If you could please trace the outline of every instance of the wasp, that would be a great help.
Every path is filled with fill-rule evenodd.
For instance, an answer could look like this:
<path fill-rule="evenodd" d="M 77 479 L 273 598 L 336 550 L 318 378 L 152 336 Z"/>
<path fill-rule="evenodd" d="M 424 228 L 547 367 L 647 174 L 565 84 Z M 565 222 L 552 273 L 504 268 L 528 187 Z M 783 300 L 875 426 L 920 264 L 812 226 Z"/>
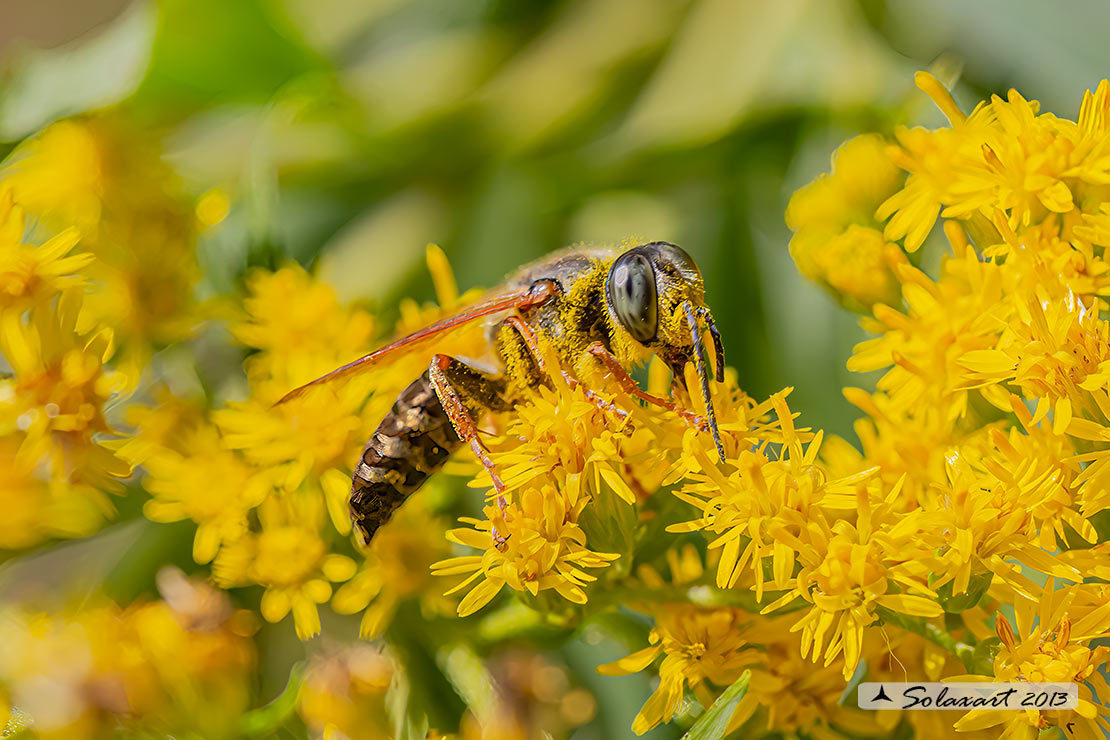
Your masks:
<path fill-rule="evenodd" d="M 477 420 L 488 412 L 506 412 L 557 371 L 574 387 L 582 386 L 586 397 L 601 408 L 628 416 L 578 380 L 597 372 L 610 374 L 627 394 L 644 402 L 674 411 L 690 424 L 711 433 L 722 461 L 724 454 L 709 390 L 709 375 L 703 355 L 702 334 L 707 330 L 714 344 L 716 380 L 723 380 L 724 355 L 721 337 L 706 303 L 703 278 L 692 258 L 680 247 L 661 240 L 622 250 L 614 247 L 584 247 L 563 249 L 520 269 L 482 301 L 422 328 L 286 394 L 278 404 L 300 396 L 312 388 L 362 373 L 469 322 L 487 320 L 486 338 L 497 366 L 492 372 L 462 358 L 435 353 L 426 372 L 406 387 L 367 443 L 353 473 L 349 507 L 356 531 L 365 545 L 407 497 L 416 491 L 461 445 L 468 445 L 489 473 L 499 504 L 505 508 L 504 485 L 479 436 Z M 628 372 L 654 353 L 672 370 L 674 382 L 686 393 L 684 367 L 694 361 L 707 414 L 703 418 L 672 400 L 645 393 Z M 550 368 L 541 349 L 541 340 L 549 344 L 560 366 Z M 494 531 L 495 545 L 505 545 Z"/>

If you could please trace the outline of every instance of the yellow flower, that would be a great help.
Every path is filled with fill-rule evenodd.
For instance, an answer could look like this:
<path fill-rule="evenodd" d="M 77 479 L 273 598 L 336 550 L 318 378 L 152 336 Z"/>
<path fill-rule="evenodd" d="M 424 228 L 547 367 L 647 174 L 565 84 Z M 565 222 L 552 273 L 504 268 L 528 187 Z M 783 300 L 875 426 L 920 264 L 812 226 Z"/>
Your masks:
<path fill-rule="evenodd" d="M 340 613 L 354 613 L 365 609 L 360 628 L 360 637 L 378 638 L 392 621 L 398 608 L 405 600 L 418 598 L 425 618 L 454 612 L 454 602 L 440 595 L 430 575 L 430 566 L 450 553 L 444 535 L 445 527 L 443 522 L 431 516 L 422 505 L 423 497 L 418 497 L 399 510 L 389 522 L 376 533 L 369 546 L 365 565 L 352 579 L 337 590 L 332 602 L 333 608 Z M 350 483 L 346 476 L 335 476 L 345 492 L 349 491 Z"/>
<path fill-rule="evenodd" d="M 1064 180 L 1064 175 L 1070 165 L 1071 143 L 1064 135 L 1066 124 L 1050 114 L 1038 116 L 1039 104 L 1035 101 L 1027 101 L 1015 90 L 1010 90 L 1005 101 L 995 94 L 991 99 L 989 114 L 993 119 L 981 146 L 980 158 L 973 171 L 965 175 L 965 184 L 958 189 L 962 204 L 950 206 L 945 212 L 946 216 L 958 217 L 983 204 L 1008 211 L 1010 227 L 1025 226 L 1046 216 L 1048 212 L 1064 213 L 1074 207 L 1072 194 Z"/>
<path fill-rule="evenodd" d="M 0 519 L 0 550 L 16 550 L 32 546 L 49 537 L 78 537 L 90 534 L 99 528 L 112 509 L 103 492 L 90 485 L 69 483 L 62 478 L 43 475 L 34 456 L 25 453 L 30 448 L 24 444 L 24 435 L 16 433 L 0 436 L 0 459 L 11 461 L 0 466 L 0 506 L 5 513 Z"/>
<path fill-rule="evenodd" d="M 256 397 L 271 404 L 291 389 L 309 381 L 366 352 L 373 337 L 374 321 L 367 312 L 342 306 L 332 288 L 308 275 L 301 267 L 293 265 L 271 272 L 256 270 L 249 274 L 246 281 L 248 294 L 243 301 L 244 315 L 229 327 L 233 335 L 243 345 L 262 351 L 249 357 L 245 367 Z"/>
<path fill-rule="evenodd" d="M 222 587 L 258 584 L 266 588 L 259 608 L 266 621 L 279 622 L 292 610 L 297 634 L 303 640 L 320 633 L 320 621 L 317 605 L 328 602 L 332 594 L 331 582 L 346 581 L 354 575 L 356 568 L 354 561 L 343 555 L 328 552 L 328 546 L 319 533 L 323 518 L 322 496 L 312 491 L 299 494 L 287 494 L 282 499 L 269 498 L 257 509 L 262 531 L 248 534 L 221 547 L 213 566 L 213 576 Z"/>
<path fill-rule="evenodd" d="M 49 127 L 22 147 L 4 175 L 18 189 L 29 210 L 37 214 L 48 214 L 57 223 L 75 226 L 86 234 L 93 231 L 99 222 L 106 188 L 105 181 L 109 152 L 105 148 L 94 126 L 80 120 L 63 120 Z"/>
<path fill-rule="evenodd" d="M 884 558 L 879 540 L 858 541 L 859 535 L 853 532 L 832 535 L 828 540 L 802 552 L 802 563 L 793 592 L 764 608 L 763 614 L 789 604 L 797 594 L 813 605 L 790 629 L 802 631 L 801 656 L 811 655 L 815 664 L 822 655 L 826 667 L 843 653 L 843 675 L 846 681 L 855 670 L 861 656 L 865 629 L 877 619 L 876 608 L 881 606 L 911 616 L 936 617 L 943 612 L 931 591 L 921 583 L 924 579 L 916 577 L 912 554 L 904 551 Z M 890 592 L 891 581 L 920 595 Z M 892 566 L 882 561 L 886 558 L 902 561 Z"/>
<path fill-rule="evenodd" d="M 233 334 L 241 343 L 261 351 L 249 357 L 245 365 L 253 396 L 248 401 L 232 402 L 211 414 L 229 449 L 240 450 L 247 460 L 272 472 L 285 488 L 296 489 L 307 474 L 318 476 L 330 468 L 350 465 L 352 450 L 365 441 L 377 420 L 364 408 L 370 391 L 388 385 L 378 373 L 320 389 L 276 407 L 272 404 L 289 390 L 311 380 L 364 352 L 368 347 L 374 322 L 366 312 L 341 306 L 331 288 L 310 278 L 300 267 L 288 267 L 273 273 L 255 271 L 248 279 L 249 295 L 244 299 L 245 315 L 230 327 Z M 405 380 L 404 385 L 420 374 L 419 370 Z"/>
<path fill-rule="evenodd" d="M 573 506 L 565 494 L 552 486 L 527 488 L 517 492 L 502 514 L 495 502 L 485 506 L 486 520 L 462 519 L 474 529 L 454 529 L 449 534 L 449 540 L 484 551 L 483 555 L 462 556 L 437 562 L 432 566 L 434 575 L 472 574 L 447 593 L 454 593 L 478 581 L 458 606 L 459 616 L 467 616 L 482 608 L 507 584 L 514 590 L 537 596 L 543 591 L 552 589 L 572 603 L 583 604 L 587 601 L 585 587 L 597 578 L 581 569 L 606 567 L 618 555 L 593 552 L 587 548 L 585 535 L 577 520 L 590 499 L 581 496 Z"/>
<path fill-rule="evenodd" d="M 996 348 L 969 351 L 958 360 L 959 364 L 968 369 L 968 380 L 981 384 L 1008 383 L 1018 387 L 1026 399 L 1044 401 L 1054 411 L 1053 428 L 1059 434 L 1067 430 L 1074 412 L 1100 414 L 1091 401 L 1086 402 L 1093 407 L 1074 409 L 1076 402 L 1083 403 L 1083 391 L 1099 391 L 1110 383 L 1110 324 L 1100 319 L 1094 307 L 1073 296 L 1060 300 L 1046 301 L 1029 296 L 1023 300 L 1017 298 L 1017 315 L 1001 333 Z"/>
<path fill-rule="evenodd" d="M 699 699 L 707 706 L 713 702 L 705 681 L 723 688 L 737 680 L 745 668 L 759 660 L 759 653 L 748 645 L 743 626 L 749 615 L 740 610 L 728 609 L 703 610 L 687 604 L 664 608 L 656 617 L 656 624 L 649 635 L 650 646 L 617 661 L 597 667 L 598 672 L 607 675 L 624 675 L 644 670 L 662 653 L 664 657 L 659 669 L 660 684 L 641 709 L 633 723 L 632 729 L 637 734 L 643 734 L 661 723 L 669 722 L 680 708 L 687 685 L 699 692 Z"/>
<path fill-rule="evenodd" d="M 332 467 L 350 465 L 352 450 L 369 436 L 370 432 L 358 413 L 364 399 L 360 384 L 348 384 L 335 389 L 329 388 L 321 389 L 276 407 L 255 399 L 243 402 L 232 402 L 212 413 L 212 418 L 222 435 L 223 443 L 228 449 L 241 450 L 244 457 L 257 466 L 268 469 L 287 488 L 296 489 L 307 474 L 319 475 Z"/>
<path fill-rule="evenodd" d="M 1103 707 L 1094 701 L 1104 702 L 1110 689 L 1103 672 L 1110 659 L 1110 647 L 1090 647 L 1089 641 L 1110 636 L 1106 608 L 1092 612 L 1074 622 L 1067 616 L 1074 594 L 1071 589 L 1056 589 L 1050 578 L 1039 596 L 1032 599 L 1019 599 L 1015 607 L 1017 633 L 1006 618 L 1000 615 L 996 618 L 995 629 L 1003 645 L 994 661 L 994 676 L 979 679 L 1013 682 L 1074 682 L 1079 684 L 1079 706 L 1074 710 L 1029 710 L 1021 712 L 979 709 L 967 713 L 956 722 L 956 730 L 972 730 L 1007 725 L 1006 734 L 1011 737 L 1035 738 L 1039 732 L 1049 727 L 1067 728 L 1081 737 L 1098 737 L 1110 730 L 1110 722 Z"/>
<path fill-rule="evenodd" d="M 153 521 L 168 522 L 190 519 L 198 524 L 193 545 L 193 558 L 198 563 L 209 563 L 216 555 L 222 543 L 235 541 L 246 532 L 248 511 L 262 502 L 270 490 L 269 482 L 228 449 L 216 429 L 209 426 L 202 426 L 187 436 L 181 445 L 181 451 L 163 448 L 148 455 L 144 464 L 147 475 L 143 478 L 143 486 L 153 496 L 144 506 L 144 514 Z"/>
<path fill-rule="evenodd" d="M 207 424 L 205 410 L 200 400 L 176 395 L 167 386 L 159 384 L 150 393 L 152 405 L 136 404 L 129 405 L 125 413 L 125 421 L 134 432 L 121 446 L 118 453 L 134 465 L 141 465 L 153 454 L 168 451 L 183 453 L 202 427 Z"/>
<path fill-rule="evenodd" d="M 86 483 L 105 489 L 119 488 L 115 478 L 127 476 L 132 467 L 99 439 L 98 435 L 115 433 L 104 417 L 104 405 L 117 389 L 118 382 L 104 365 L 112 344 L 111 332 L 106 329 L 84 334 L 75 328 L 81 311 L 81 296 L 69 291 L 58 299 L 56 307 L 48 305 L 36 306 L 25 319 L 16 313 L 0 314 L 0 350 L 12 368 L 15 377 L 0 384 L 0 411 L 16 419 L 16 424 L 26 435 L 23 454 L 33 459 L 44 459 L 55 478 L 77 484 Z"/>
<path fill-rule="evenodd" d="M 970 248 L 961 260 L 967 269 L 962 280 L 950 276 L 949 264 L 961 261 L 956 259 L 946 261 L 942 279 L 936 282 L 915 268 L 904 266 L 899 270 L 907 309 L 905 313 L 880 305 L 875 307 L 875 319 L 866 326 L 880 335 L 856 346 L 847 368 L 860 373 L 889 367 L 877 385 L 898 410 L 916 409 L 941 414 L 946 421 L 953 422 L 965 416 L 968 406 L 968 390 L 963 366 L 958 363 L 969 351 L 992 347 L 1009 312 L 1003 301 L 999 266 L 981 263 Z"/>
<path fill-rule="evenodd" d="M 896 132 L 898 146 L 890 148 L 888 155 L 897 166 L 909 173 L 903 188 L 892 195 L 877 208 L 874 217 L 886 223 L 883 236 L 892 241 L 905 238 L 905 249 L 912 253 L 919 248 L 932 229 L 943 206 L 957 200 L 955 193 L 962 183 L 961 176 L 982 157 L 981 148 L 993 113 L 989 106 L 980 105 L 969 117 L 962 113 L 948 91 L 932 75 L 919 71 L 915 76 L 915 82 L 948 117 L 952 128 L 929 131 L 919 127 L 911 129 L 900 127 Z"/>
<path fill-rule="evenodd" d="M 873 469 L 831 483 L 822 469 L 815 464 L 822 440 L 819 433 L 806 449 L 801 442 L 811 435 L 794 431 L 791 414 L 782 395 L 776 395 L 767 403 L 776 409 L 784 443 L 777 460 L 766 440 L 726 462 L 733 469 L 726 477 L 716 465 L 703 458 L 696 473 L 688 473 L 688 482 L 676 495 L 702 512 L 700 519 L 668 528 L 672 532 L 704 530 L 716 535 L 709 545 L 711 549 L 722 548 L 716 579 L 718 588 L 734 588 L 745 568 L 750 568 L 755 579 L 756 600 L 762 600 L 765 584 L 764 559 L 771 558 L 772 588 L 782 589 L 793 574 L 799 541 L 811 520 L 823 516 L 821 505 L 844 508 L 843 496 L 848 493 L 847 506 L 852 506 L 854 486 L 873 476 Z"/>
<path fill-rule="evenodd" d="M 885 142 L 876 135 L 863 135 L 845 142 L 833 155 L 832 171 L 795 192 L 787 208 L 786 223 L 795 232 L 790 243 L 791 254 L 801 274 L 825 286 L 849 309 L 866 312 L 875 302 L 892 303 L 898 299 L 898 287 L 893 268 L 906 260 L 900 249 L 883 238 L 880 224 L 873 216 L 876 207 L 894 192 L 901 182 L 901 175 L 887 155 Z"/>
<path fill-rule="evenodd" d="M 82 267 L 89 289 L 82 331 L 101 323 L 113 328 L 119 348 L 116 367 L 134 386 L 154 349 L 189 336 L 199 322 L 192 290 L 198 271 L 194 252 L 197 227 L 193 210 L 181 192 L 181 185 L 149 138 L 113 113 L 59 121 L 18 148 L 11 163 L 1 174 L 15 191 L 17 200 L 38 225 L 35 229 L 58 235 L 53 239 L 72 240 L 75 232 L 80 234 L 82 245 L 97 258 Z"/>
<path fill-rule="evenodd" d="M 395 671 L 393 659 L 373 646 L 363 643 L 318 654 L 310 662 L 298 695 L 297 711 L 315 737 L 330 738 L 349 738 L 353 740 L 385 740 L 394 736 L 386 710 L 385 695 Z"/>
<path fill-rule="evenodd" d="M 856 737 L 880 734 L 881 714 L 859 711 L 849 701 L 842 704 L 840 700 L 845 688 L 843 676 L 838 668 L 815 667 L 800 655 L 800 638 L 789 630 L 789 617 L 778 617 L 773 619 L 756 619 L 745 633 L 746 640 L 764 646 L 759 664 L 751 668 L 752 674 L 747 693 L 738 703 L 730 723 L 730 728 L 740 727 L 754 717 L 753 729 L 763 726 L 768 732 L 781 733 L 786 737 Z"/>
<path fill-rule="evenodd" d="M 672 448 L 680 445 L 685 426 L 675 417 L 662 418 L 657 413 L 644 413 L 633 403 L 623 406 L 631 410 L 629 418 L 623 419 L 615 412 L 603 411 L 587 399 L 583 386 L 568 387 L 561 378 L 553 379 L 555 389 L 540 387 L 528 401 L 517 406 L 503 438 L 489 442 L 507 490 L 552 482 L 566 493 L 569 505 L 576 505 L 580 497 L 601 495 L 609 489 L 627 504 L 633 504 L 637 497 L 636 490 L 652 490 L 658 486 L 660 473 L 667 471 L 674 461 L 660 451 L 667 448 L 660 438 L 669 436 Z"/>
<path fill-rule="evenodd" d="M 25 218 L 21 207 L 14 202 L 12 188 L 0 186 L 0 311 L 22 312 L 34 303 L 48 301 L 68 287 L 81 282 L 78 272 L 92 261 L 93 255 L 86 253 L 70 254 L 78 242 L 79 234 L 75 228 L 67 229 L 40 245 L 24 244 Z"/>

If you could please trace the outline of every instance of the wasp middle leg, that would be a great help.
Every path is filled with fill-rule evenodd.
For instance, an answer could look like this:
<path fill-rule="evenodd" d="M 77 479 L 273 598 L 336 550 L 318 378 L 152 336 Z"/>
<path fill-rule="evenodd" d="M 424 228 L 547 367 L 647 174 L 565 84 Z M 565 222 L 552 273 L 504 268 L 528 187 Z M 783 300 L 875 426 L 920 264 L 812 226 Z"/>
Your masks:
<path fill-rule="evenodd" d="M 535 329 L 518 316 L 509 316 L 503 321 L 502 325 L 518 334 L 523 345 L 525 351 L 542 377 L 543 383 L 552 374 L 543 355 Z M 583 388 L 584 396 L 599 409 L 615 414 L 623 421 L 629 417 L 628 412 L 616 406 L 589 388 Z M 559 367 L 558 371 L 564 379 L 569 387 L 573 389 L 583 384 L 564 368 Z"/>

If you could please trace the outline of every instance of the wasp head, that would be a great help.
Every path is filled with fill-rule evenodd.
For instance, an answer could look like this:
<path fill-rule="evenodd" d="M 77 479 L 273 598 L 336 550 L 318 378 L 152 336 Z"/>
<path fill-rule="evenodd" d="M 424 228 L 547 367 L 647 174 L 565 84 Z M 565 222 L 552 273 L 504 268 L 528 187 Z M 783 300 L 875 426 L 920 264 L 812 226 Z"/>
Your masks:
<path fill-rule="evenodd" d="M 707 306 L 702 276 L 692 258 L 682 248 L 667 242 L 654 242 L 635 247 L 623 253 L 613 262 L 606 279 L 606 305 L 612 321 L 628 332 L 634 340 L 658 355 L 671 369 L 676 382 L 685 388 L 684 365 L 692 360 L 697 368 L 710 426 L 722 461 L 724 454 L 709 393 L 708 374 L 702 351 L 702 329 L 709 330 L 714 345 L 717 382 L 723 381 L 724 354 L 721 338 Z"/>

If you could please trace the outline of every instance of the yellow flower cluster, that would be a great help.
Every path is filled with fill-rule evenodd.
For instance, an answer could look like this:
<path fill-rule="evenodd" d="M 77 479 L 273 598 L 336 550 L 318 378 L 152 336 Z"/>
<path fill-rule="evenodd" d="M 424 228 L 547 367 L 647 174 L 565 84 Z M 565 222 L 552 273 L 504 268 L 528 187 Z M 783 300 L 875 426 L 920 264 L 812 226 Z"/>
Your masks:
<path fill-rule="evenodd" d="M 427 616 L 450 611 L 454 604 L 439 594 L 427 567 L 446 552 L 445 525 L 427 507 L 409 506 L 361 554 L 353 552 L 349 511 L 350 465 L 398 393 L 425 370 L 429 356 L 400 356 L 374 374 L 313 391 L 287 403 L 274 405 L 286 392 L 369 350 L 375 337 L 375 319 L 362 307 L 341 305 L 333 290 L 294 265 L 273 272 L 258 270 L 249 274 L 241 307 L 231 310 L 230 332 L 239 344 L 252 350 L 245 363 L 248 391 L 246 400 L 231 401 L 209 412 L 165 391 L 157 407 L 133 407 L 129 420 L 141 430 L 123 449 L 131 461 L 143 467 L 142 485 L 152 496 L 143 509 L 149 519 L 161 522 L 189 520 L 197 525 L 193 546 L 194 561 L 211 565 L 214 580 L 224 588 L 262 586 L 261 615 L 273 623 L 292 613 L 298 635 L 304 640 L 320 632 L 319 605 L 330 602 L 338 613 L 363 613 L 362 635 L 377 638 L 388 626 L 402 601 L 417 599 Z M 440 249 L 431 247 L 428 254 L 445 306 L 459 300 Z M 422 309 L 410 303 L 402 307 L 402 323 L 421 325 L 435 319 L 439 309 Z M 454 341 L 474 344 L 474 331 L 464 332 Z"/>
<path fill-rule="evenodd" d="M 192 321 L 188 310 L 193 258 L 192 232 L 183 199 L 171 189 L 169 173 L 153 150 L 103 139 L 114 126 L 110 120 L 60 121 L 17 151 L 13 162 L 0 172 L 0 350 L 11 372 L 0 381 L 0 450 L 6 463 L 0 470 L 0 498 L 7 513 L 0 527 L 0 550 L 15 550 L 32 546 L 46 538 L 88 535 L 114 512 L 104 493 L 122 490 L 117 480 L 130 474 L 131 466 L 117 451 L 121 418 L 110 418 L 106 409 L 133 388 L 154 344 L 181 336 L 135 331 L 130 322 L 164 316 L 176 323 Z M 120 286 L 125 282 L 151 300 L 166 304 L 161 315 L 152 304 L 109 307 L 127 294 Z M 153 283 L 140 264 L 144 260 L 170 271 L 173 285 Z M 109 150 L 127 154 L 127 161 L 108 169 L 90 160 Z M 144 179 L 139 188 L 132 178 Z"/>
<path fill-rule="evenodd" d="M 123 609 L 109 602 L 88 604 L 72 610 L 41 612 L 25 607 L 6 607 L 0 614 L 0 717 L 9 736 L 29 729 L 35 737 L 71 740 L 113 736 L 130 728 L 166 735 L 192 734 L 208 738 L 238 737 L 238 718 L 249 706 L 252 673 L 257 659 L 252 639 L 255 622 L 250 612 L 233 610 L 224 593 L 184 577 L 179 570 L 165 569 L 158 575 L 163 600 L 137 604 Z"/>
<path fill-rule="evenodd" d="M 768 657 L 785 651 L 820 664 L 826 695 L 805 710 L 775 712 L 754 685 L 735 717 L 738 724 L 765 710 L 771 728 L 824 727 L 849 736 L 869 722 L 831 708 L 849 677 L 891 665 L 920 678 L 979 671 L 993 679 L 1080 681 L 1085 696 L 1098 697 L 1109 655 L 1091 642 L 1110 636 L 1105 586 L 1084 581 L 1106 578 L 1104 539 L 1092 517 L 1110 507 L 1106 479 L 1110 445 L 1110 329 L 1105 318 L 1103 249 L 1110 235 L 1106 117 L 1110 83 L 1085 97 L 1077 124 L 1044 114 L 1016 93 L 983 104 L 966 117 L 939 83 L 924 73 L 917 81 L 953 122 L 949 129 L 899 129 L 892 144 L 871 135 L 845 144 L 828 174 L 795 195 L 787 220 L 797 231 L 791 249 L 801 269 L 853 306 L 873 313 L 863 324 L 877 336 L 859 345 L 848 367 L 858 371 L 886 370 L 874 392 L 848 388 L 845 395 L 867 415 L 855 426 L 862 448 L 796 427 L 784 393 L 757 404 L 728 385 L 715 389 L 727 459 L 721 465 L 701 435 L 664 411 L 639 407 L 613 386 L 599 389 L 610 406 L 629 410 L 626 418 L 606 411 L 557 379 L 519 408 L 490 448 L 511 493 L 505 507 L 492 501 L 470 530 L 456 530 L 451 539 L 485 552 L 439 563 L 439 574 L 469 573 L 477 583 L 460 605 L 462 615 L 476 611 L 507 585 L 541 611 L 567 611 L 541 593 L 548 588 L 577 605 L 594 595 L 599 604 L 628 592 L 619 567 L 636 530 L 645 526 L 666 487 L 698 513 L 695 519 L 666 528 L 674 534 L 703 532 L 714 560 L 716 593 L 753 592 L 752 613 L 698 602 L 696 588 L 640 605 L 656 621 L 648 647 L 608 667 L 605 672 L 641 671 L 661 656 L 660 684 L 633 724 L 640 733 L 679 714 L 686 686 L 705 704 L 747 668 L 763 679 L 784 665 Z M 1006 723 L 1010 734 L 1029 737 L 1049 726 L 1080 728 L 1088 737 L 1110 726 L 1106 710 L 1087 698 L 1076 711 L 967 715 L 954 729 L 970 732 Z M 907 259 L 933 230 L 939 216 L 952 250 L 933 279 Z M 911 718 L 919 732 L 951 733 L 953 725 Z M 611 533 L 590 526 L 593 511 L 605 511 Z M 1019 614 L 1018 639 L 998 613 Z M 919 646 L 897 657 L 892 642 Z"/>
<path fill-rule="evenodd" d="M 163 345 L 189 337 L 205 315 L 193 296 L 196 233 L 227 214 L 226 197 L 211 193 L 191 208 L 157 154 L 109 115 L 60 122 L 19 148 L 0 180 L 0 347 L 13 373 L 0 384 L 0 471 L 0 548 L 12 550 L 95 530 L 112 511 L 105 495 L 136 469 L 150 521 L 193 523 L 192 556 L 222 589 L 243 589 L 267 622 L 291 618 L 302 640 L 322 631 L 320 605 L 361 617 L 360 635 L 387 644 L 323 645 L 284 698 L 314 737 L 391 737 L 413 674 L 404 661 L 407 619 L 485 613 L 436 634 L 434 664 L 465 701 L 458 737 L 529 737 L 552 725 L 568 731 L 592 718 L 597 705 L 554 665 L 497 648 L 506 636 L 585 634 L 627 619 L 629 656 L 600 668 L 606 675 L 651 671 L 659 681 L 631 726 L 639 734 L 665 722 L 690 723 L 732 684 L 748 686 L 733 708 L 729 729 L 748 735 L 837 738 L 914 732 L 918 736 L 1033 737 L 1053 727 L 1090 739 L 1110 728 L 1107 708 L 1110 624 L 1110 324 L 1106 318 L 1110 235 L 1110 82 L 1085 97 L 1076 122 L 1046 114 L 1014 92 L 983 103 L 966 116 L 934 77 L 916 78 L 952 124 L 860 136 L 837 150 L 831 172 L 797 192 L 789 205 L 790 250 L 801 272 L 862 314 L 872 338 L 856 346 L 849 369 L 883 372 L 874 389 L 844 390 L 863 415 L 854 428 L 859 445 L 801 426 L 784 390 L 760 401 L 740 391 L 733 371 L 709 387 L 721 432 L 722 460 L 711 436 L 674 411 L 640 403 L 604 373 L 583 385 L 557 372 L 510 409 L 480 418 L 481 440 L 505 487 L 501 493 L 467 450 L 447 465 L 488 495 L 479 513 L 448 532 L 440 478 L 404 505 L 367 547 L 354 544 L 347 505 L 351 464 L 400 391 L 427 370 L 432 348 L 394 355 L 374 372 L 273 405 L 284 393 L 371 349 L 387 331 L 362 305 L 343 305 L 332 289 L 296 265 L 245 273 L 242 295 L 218 304 L 245 371 L 202 400 L 137 381 Z M 0 621 L 0 695 L 14 725 L 33 720 L 39 736 L 94 736 L 112 721 L 164 732 L 226 733 L 250 701 L 245 676 L 254 665 L 250 620 L 220 592 L 169 574 L 161 601 L 124 608 L 106 604 L 45 616 L 13 609 Z M 869 714 L 843 705 L 844 688 L 858 679 L 942 679 L 962 676 L 992 681 L 1070 681 L 1081 685 L 1076 711 Z M 439 306 L 402 305 L 398 333 L 413 331 L 475 298 L 459 295 L 441 250 L 428 249 Z M 436 340 L 434 352 L 480 358 L 489 347 L 477 322 Z M 657 361 L 649 367 L 649 391 L 667 396 L 670 373 Z M 949 246 L 934 275 L 916 266 L 918 249 L 940 250 Z M 675 399 L 695 415 L 706 409 L 679 388 Z M 144 402 L 112 406 L 140 389 Z M 560 364 L 540 337 L 548 368 Z"/>
<path fill-rule="evenodd" d="M 347 312 L 326 287 L 317 285 L 299 268 L 286 268 L 273 273 L 257 272 L 250 277 L 243 311 L 231 328 L 233 336 L 258 351 L 246 363 L 252 397 L 206 415 L 181 400 L 133 411 L 142 430 L 127 450 L 144 469 L 143 487 L 152 495 L 144 510 L 151 520 L 167 522 L 188 519 L 198 524 L 192 552 L 197 563 L 213 563 L 213 576 L 223 586 L 263 585 L 261 614 L 274 622 L 293 612 L 299 634 L 306 638 L 320 631 L 317 605 L 332 598 L 332 582 L 349 580 L 357 566 L 349 556 L 331 552 L 329 514 L 340 534 L 350 530 L 345 507 L 339 502 L 326 503 L 320 474 L 339 463 L 366 425 L 359 416 L 366 389 L 353 384 L 338 395 L 309 397 L 298 403 L 271 409 L 271 404 L 289 387 L 330 369 L 344 350 L 356 350 L 369 342 L 372 323 L 364 311 Z"/>
<path fill-rule="evenodd" d="M 824 609 L 849 585 L 857 603 L 868 604 L 871 584 L 894 578 L 902 601 L 935 595 L 928 610 L 922 600 L 909 610 L 876 600 L 880 607 L 925 618 L 913 625 L 875 613 L 890 623 L 929 634 L 956 651 L 970 668 L 989 669 L 990 663 L 971 664 L 970 651 L 997 633 L 1003 643 L 992 663 L 996 680 L 1077 680 L 1087 692 L 1106 685 L 1098 673 L 1108 656 L 1090 642 L 1108 635 L 1104 586 L 1086 582 L 1107 575 L 1098 556 L 1106 536 L 1091 518 L 1110 506 L 1103 472 L 1110 438 L 1105 290 L 1110 136 L 1104 123 L 1110 102 L 1110 82 L 1085 95 L 1077 122 L 1042 113 L 1015 91 L 983 103 L 966 116 L 935 78 L 920 72 L 916 81 L 946 115 L 952 126 L 936 130 L 900 128 L 880 152 L 906 176 L 870 214 L 886 239 L 912 252 L 920 248 L 939 221 L 951 249 L 935 279 L 904 261 L 893 268 L 902 296 L 876 303 L 863 325 L 877 336 L 857 346 L 848 368 L 859 371 L 885 370 L 874 393 L 848 388 L 845 395 L 867 415 L 856 425 L 862 455 L 839 442 L 824 462 L 839 474 L 868 471 L 879 484 L 850 514 L 832 525 L 839 533 L 818 551 L 822 564 L 802 562 L 796 581 L 779 580 L 823 611 L 805 617 L 802 637 L 855 624 L 858 635 L 866 635 L 870 622 Z M 964 731 L 1006 724 L 1011 737 L 1031 737 L 1046 727 L 1071 724 L 1089 735 L 1110 726 L 1106 709 L 1087 702 L 1074 712 L 972 713 L 955 725 Z M 827 195 L 815 204 L 811 192 L 801 191 L 791 203 L 796 224 L 823 217 L 858 188 L 843 182 L 844 196 Z M 851 672 L 859 638 L 844 636 L 845 676 Z M 942 608 L 965 624 L 953 632 L 934 619 Z M 1016 635 L 999 610 L 1017 612 L 1019 627 Z M 832 557 L 847 567 L 829 567 Z"/>
<path fill-rule="evenodd" d="M 200 319 L 192 288 L 199 275 L 194 250 L 199 220 L 171 169 L 162 161 L 159 150 L 120 115 L 104 114 L 59 121 L 20 146 L 0 175 L 16 194 L 16 202 L 35 219 L 36 229 L 55 236 L 39 249 L 38 260 L 54 254 L 55 262 L 80 238 L 80 253 L 47 269 L 76 271 L 75 262 L 79 260 L 82 277 L 90 285 L 82 327 L 102 324 L 112 327 L 116 342 L 114 364 L 132 388 L 156 349 L 189 336 Z M 28 268 L 36 255 L 26 254 L 24 269 Z"/>
<path fill-rule="evenodd" d="M 844 143 L 833 156 L 831 173 L 823 175 L 794 194 L 786 212 L 787 225 L 795 232 L 790 244 L 790 252 L 800 272 L 825 287 L 847 307 L 857 311 L 868 311 L 874 303 L 897 301 L 899 288 L 894 269 L 906 261 L 903 252 L 884 235 L 882 225 L 875 215 L 875 209 L 902 185 L 904 176 L 886 154 L 883 139 L 876 135 L 863 135 Z"/>

